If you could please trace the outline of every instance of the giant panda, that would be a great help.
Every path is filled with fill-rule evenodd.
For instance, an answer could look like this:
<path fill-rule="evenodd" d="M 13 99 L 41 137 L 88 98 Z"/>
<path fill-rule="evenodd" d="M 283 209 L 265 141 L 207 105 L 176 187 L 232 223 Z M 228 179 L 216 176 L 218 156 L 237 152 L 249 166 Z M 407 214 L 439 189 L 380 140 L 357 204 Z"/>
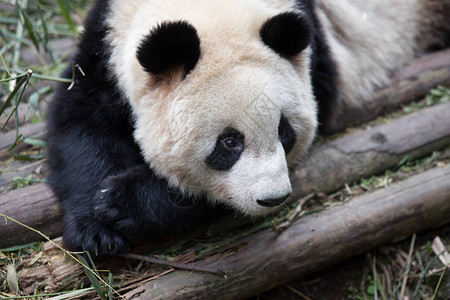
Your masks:
<path fill-rule="evenodd" d="M 65 228 L 63 242 L 70 250 L 86 250 L 97 256 L 125 253 L 135 241 L 145 236 L 155 237 L 189 230 L 200 223 L 228 211 L 251 217 L 264 216 L 277 210 L 291 193 L 289 170 L 308 150 L 320 124 L 326 124 L 337 111 L 369 101 L 376 88 L 388 82 L 390 73 L 426 50 L 442 46 L 448 39 L 450 1 L 418 0 L 394 0 L 387 3 L 381 0 L 194 0 L 97 0 L 86 21 L 83 35 L 72 63 L 62 75 L 75 78 L 73 87 L 60 84 L 48 110 L 48 155 L 51 171 L 49 182 L 63 209 Z"/>

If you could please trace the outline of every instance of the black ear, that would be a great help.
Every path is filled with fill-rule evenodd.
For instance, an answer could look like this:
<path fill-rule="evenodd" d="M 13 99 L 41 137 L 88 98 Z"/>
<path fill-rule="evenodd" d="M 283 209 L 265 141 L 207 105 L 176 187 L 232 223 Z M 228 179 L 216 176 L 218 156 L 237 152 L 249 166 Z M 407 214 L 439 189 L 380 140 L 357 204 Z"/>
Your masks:
<path fill-rule="evenodd" d="M 136 54 L 138 60 L 146 72 L 158 75 L 170 70 L 182 67 L 187 75 L 195 66 L 198 61 L 200 54 L 200 40 L 194 27 L 185 21 L 178 21 L 174 22 L 165 22 L 159 25 L 143 38 L 139 46 Z"/>
<path fill-rule="evenodd" d="M 263 42 L 273 50 L 282 56 L 289 57 L 298 54 L 303 50 L 311 43 L 313 26 L 310 18 L 306 15 L 301 15 L 291 12 L 287 12 L 274 16 L 265 22 L 260 31 L 260 35 Z"/>

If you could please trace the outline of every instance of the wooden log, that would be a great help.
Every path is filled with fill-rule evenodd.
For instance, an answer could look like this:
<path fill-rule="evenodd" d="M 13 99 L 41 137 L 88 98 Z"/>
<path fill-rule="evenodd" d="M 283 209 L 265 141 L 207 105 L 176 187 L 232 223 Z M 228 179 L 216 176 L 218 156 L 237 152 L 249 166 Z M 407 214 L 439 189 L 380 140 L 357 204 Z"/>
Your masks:
<path fill-rule="evenodd" d="M 353 107 L 345 109 L 339 114 L 332 116 L 332 121 L 324 124 L 323 129 L 325 133 L 330 134 L 342 131 L 346 128 L 362 124 L 366 122 L 374 119 L 384 113 L 392 111 L 414 100 L 422 98 L 428 94 L 429 90 L 439 85 L 450 86 L 450 49 L 448 49 L 424 56 L 411 62 L 410 64 L 401 69 L 393 76 L 391 84 L 387 87 L 380 89 L 375 95 L 373 100 L 360 107 Z"/>
<path fill-rule="evenodd" d="M 45 123 L 39 123 L 37 124 L 31 124 L 26 126 L 20 127 L 19 134 L 21 134 L 25 136 L 44 136 L 46 133 L 46 127 Z M 0 151 L 2 151 L 6 150 L 12 146 L 16 140 L 17 139 L 17 135 L 15 130 L 12 130 L 4 134 L 1 135 L 0 144 Z"/>
<path fill-rule="evenodd" d="M 373 175 L 394 166 L 405 157 L 412 159 L 427 155 L 433 151 L 439 150 L 450 144 L 450 102 L 434 106 L 381 125 L 358 132 L 355 132 L 313 148 L 310 156 L 297 166 L 291 173 L 291 181 L 293 185 L 293 200 L 316 191 L 331 192 L 362 177 Z M 24 222 L 29 226 L 42 229 L 44 233 L 54 236 L 62 233 L 62 226 L 60 222 L 60 212 L 53 216 L 53 211 L 47 207 L 57 207 L 56 200 L 47 185 L 41 184 L 0 195 L 0 212 Z M 6 224 L 0 220 L 0 248 L 6 247 L 40 239 L 35 234 L 10 222 Z"/>
<path fill-rule="evenodd" d="M 45 184 L 37 184 L 29 187 L 15 190 L 0 196 L 0 213 L 13 218 L 18 221 L 30 226 L 35 229 L 38 230 L 51 237 L 56 237 L 61 235 L 63 227 L 61 219 L 62 214 L 58 203 L 49 187 Z M 42 240 L 41 236 L 11 221 L 0 218 L 0 248 L 3 248 L 15 245 L 22 244 L 34 241 Z"/>
<path fill-rule="evenodd" d="M 414 60 L 413 61 L 397 71 L 393 77 L 393 82 L 399 82 L 403 80 L 408 80 L 415 79 L 423 73 L 428 71 L 435 70 L 448 67 L 450 63 L 450 49 L 446 49 L 439 51 L 425 55 Z"/>
<path fill-rule="evenodd" d="M 71 290 L 80 287 L 83 283 L 87 285 L 85 273 L 82 266 L 70 258 L 62 251 L 57 247 L 62 245 L 61 237 L 51 242 L 44 243 L 40 252 L 19 261 L 16 266 L 20 291 L 26 295 L 32 295 L 36 289 L 40 289 L 45 293 L 50 293 L 65 290 Z"/>
<path fill-rule="evenodd" d="M 229 247 L 229 251 L 226 256 L 220 255 L 208 258 L 196 264 L 222 269 L 226 274 L 226 278 L 204 273 L 195 273 L 178 270 L 143 285 L 125 295 L 128 300 L 139 294 L 139 299 L 242 299 L 257 294 L 298 278 L 308 273 L 322 269 L 350 257 L 364 252 L 393 240 L 405 238 L 416 232 L 434 228 L 450 222 L 450 166 L 430 170 L 387 188 L 352 200 L 342 205 L 322 212 L 315 216 L 306 216 L 296 221 L 284 232 L 277 234 L 268 229 L 238 241 Z"/>
<path fill-rule="evenodd" d="M 10 153 L 9 148 L 16 142 L 17 138 L 17 134 L 15 130 L 12 130 L 0 136 L 0 160 L 10 157 Z M 43 121 L 42 123 L 26 125 L 19 128 L 19 134 L 22 134 L 23 136 L 30 137 L 42 138 L 46 133 L 46 125 Z M 21 142 L 15 147 L 13 151 L 17 153 L 31 146 Z"/>
<path fill-rule="evenodd" d="M 18 177 L 25 178 L 32 174 L 34 179 L 42 179 L 47 177 L 49 169 L 49 166 L 45 163 L 45 159 L 41 160 L 32 162 L 18 161 L 17 160 L 13 161 L 2 168 L 3 172 L 0 177 L 0 194 L 10 191 L 14 189 L 14 183 L 13 179 Z"/>
<path fill-rule="evenodd" d="M 293 185 L 293 198 L 297 199 L 313 192 L 319 192 L 330 193 L 340 188 L 346 183 L 350 184 L 364 177 L 379 173 L 393 167 L 404 158 L 412 160 L 423 156 L 436 150 L 441 149 L 450 144 L 450 101 L 406 116 L 393 121 L 347 135 L 337 139 L 312 148 L 307 159 L 291 172 L 291 181 Z"/>
<path fill-rule="evenodd" d="M 428 210 L 432 206 L 421 207 L 419 211 L 414 208 L 419 201 L 416 197 L 422 197 L 422 200 L 429 201 L 430 194 L 432 201 L 439 201 L 436 197 L 441 189 L 442 202 L 444 211 L 433 219 L 433 224 L 427 222 L 422 229 L 421 216 L 417 217 L 418 224 L 413 225 L 423 230 L 435 224 L 440 225 L 439 220 L 450 223 L 450 220 L 445 219 L 445 211 L 448 211 L 448 199 L 449 193 L 445 191 L 445 180 L 449 180 L 450 172 L 448 165 L 446 172 L 445 168 L 433 170 L 424 175 L 419 175 L 404 182 L 399 183 L 385 190 L 366 195 L 357 199 L 358 203 L 354 205 L 347 203 L 343 205 L 345 209 L 334 207 L 327 212 L 322 212 L 314 218 L 321 225 L 319 233 L 315 234 L 317 228 L 306 219 L 298 220 L 291 226 L 309 230 L 313 227 L 314 231 L 298 234 L 303 239 L 309 239 L 311 234 L 315 239 L 309 240 L 309 244 L 312 244 L 323 252 L 329 251 L 329 254 L 336 256 L 331 262 L 318 260 L 316 264 L 311 261 L 305 260 L 307 265 L 302 270 L 303 274 L 315 271 L 346 258 L 340 258 L 343 253 L 348 256 L 368 248 L 362 248 L 354 245 L 346 249 L 347 239 L 363 239 L 376 237 L 377 241 L 390 241 L 398 238 L 395 232 L 399 231 L 402 239 L 401 227 L 396 226 L 402 226 L 411 231 L 410 227 L 402 223 L 406 219 L 413 223 L 417 215 L 424 215 L 433 218 L 434 212 Z M 64 289 L 72 289 L 79 286 L 85 277 L 82 266 L 70 259 L 52 243 L 47 242 L 42 245 L 42 251 L 23 260 L 16 266 L 21 291 L 28 296 L 38 287 L 49 293 L 60 291 Z M 369 226 L 379 226 L 373 223 L 370 218 L 366 218 L 362 209 L 368 209 L 375 215 L 379 214 L 389 220 L 378 220 L 385 225 L 389 223 L 389 229 L 380 227 L 378 230 Z M 297 233 L 291 233 L 288 238 L 281 239 L 274 233 L 266 231 L 268 240 L 271 235 L 273 240 L 282 241 L 290 249 L 295 248 L 290 243 L 302 244 L 302 241 L 296 241 Z M 234 253 L 233 249 L 247 248 L 248 241 L 239 241 L 234 244 L 217 250 L 218 253 Z M 202 265 L 213 261 L 214 266 L 222 268 L 227 265 L 227 261 L 216 265 L 220 259 L 220 255 L 216 257 L 203 259 L 201 263 L 196 261 L 195 265 Z M 327 237 L 327 222 L 335 219 L 339 221 L 341 227 L 348 226 L 348 228 L 330 227 L 335 225 L 331 222 Z M 384 206 L 377 207 L 377 203 L 371 201 L 380 201 L 385 205 L 394 205 L 393 209 L 387 209 L 388 216 L 383 212 Z M 108 260 L 101 268 L 110 268 L 112 264 L 115 265 L 124 263 L 117 260 Z M 178 274 L 187 285 L 191 284 L 185 274 Z M 260 239 L 259 234 L 248 238 L 253 243 Z M 341 234 L 345 235 L 343 245 L 337 245 Z M 403 211 L 413 211 L 414 216 L 404 216 Z M 403 207 L 399 200 L 406 201 L 410 207 Z M 263 248 L 269 257 L 272 248 Z M 378 214 L 369 208 L 375 206 L 379 210 Z M 238 260 L 232 259 L 233 264 L 241 264 Z M 226 294 L 225 298 L 231 298 L 235 295 Z M 389 233 L 392 228 L 394 235 L 390 238 Z M 169 292 L 171 283 L 165 283 L 167 287 Z M 56 239 L 56 243 L 61 245 L 61 239 Z M 301 247 L 292 251 L 300 252 Z M 417 182 L 424 187 L 418 186 L 414 186 Z M 382 232 L 382 236 L 377 236 L 378 232 Z M 403 232 L 404 236 L 408 236 L 408 232 Z M 139 293 L 143 291 L 139 289 L 134 292 Z M 433 209 L 438 205 L 433 202 Z M 326 247 L 329 242 L 331 250 Z M 417 189 L 421 193 L 414 194 Z M 333 212 L 339 209 L 343 210 L 340 212 Z M 370 243 L 363 246 L 369 248 Z M 308 253 L 300 253 L 306 257 Z M 304 257 L 300 257 L 299 265 Z M 205 294 L 205 298 L 209 298 L 209 294 Z M 254 289 L 260 292 L 258 286 Z M 408 201 L 417 201 L 415 204 Z M 283 248 L 281 245 L 274 248 Z M 364 207 L 368 203 L 370 207 Z M 370 234 L 365 231 L 371 230 Z M 428 186 L 428 182 L 433 183 Z M 297 224 L 302 221 L 301 225 Z M 165 297 L 164 293 L 161 298 Z M 311 249 L 307 251 L 315 251 Z"/>

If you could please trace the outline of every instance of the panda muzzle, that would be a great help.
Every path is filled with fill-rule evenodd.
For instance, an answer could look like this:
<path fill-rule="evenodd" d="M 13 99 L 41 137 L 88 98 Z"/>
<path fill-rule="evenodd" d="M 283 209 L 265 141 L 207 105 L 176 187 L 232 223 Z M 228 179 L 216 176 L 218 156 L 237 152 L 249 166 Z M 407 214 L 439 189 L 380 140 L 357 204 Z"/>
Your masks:
<path fill-rule="evenodd" d="M 259 200 L 261 199 L 256 200 L 257 203 L 262 206 L 267 207 L 273 207 L 278 206 L 284 202 L 285 202 L 288 197 L 290 196 L 290 193 L 280 198 L 271 198 L 265 199 Z"/>

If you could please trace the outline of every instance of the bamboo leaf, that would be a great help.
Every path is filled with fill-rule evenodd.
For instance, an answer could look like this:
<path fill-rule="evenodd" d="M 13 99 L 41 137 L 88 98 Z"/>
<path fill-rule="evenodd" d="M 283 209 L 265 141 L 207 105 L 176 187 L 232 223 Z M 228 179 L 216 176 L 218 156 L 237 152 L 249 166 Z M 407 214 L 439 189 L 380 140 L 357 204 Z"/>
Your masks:
<path fill-rule="evenodd" d="M 13 154 L 14 159 L 20 161 L 35 161 L 43 159 L 45 156 L 42 154 L 33 154 L 29 155 Z"/>
<path fill-rule="evenodd" d="M 30 17 L 24 10 L 20 10 L 20 12 L 22 16 L 24 21 L 24 25 L 27 30 L 29 35 L 31 39 L 33 44 L 38 52 L 39 52 L 39 40 L 35 33 Z"/>
<path fill-rule="evenodd" d="M 28 73 L 26 74 L 21 76 L 17 83 L 16 84 L 13 90 L 10 94 L 6 100 L 0 108 L 0 115 L 3 114 L 3 113 L 19 90 L 24 83 L 26 82 L 29 77 Z M 4 122 L 7 123 L 7 122 L 8 121 Z M 9 117 L 8 120 L 9 122 Z"/>
<path fill-rule="evenodd" d="M 108 292 L 109 300 L 113 300 L 113 288 L 112 290 L 113 282 L 113 277 L 112 273 L 109 272 L 108 279 Z"/>
<path fill-rule="evenodd" d="M 1 131 L 3 131 L 13 114 L 16 114 L 16 129 L 18 132 L 18 126 L 17 121 L 18 123 L 17 110 L 18 106 L 21 101 L 22 98 L 25 90 L 28 84 L 32 74 L 32 70 L 28 70 L 26 76 L 23 76 L 16 85 L 13 91 L 0 109 L 0 116 L 15 96 L 22 85 L 23 85 L 23 87 L 18 99 L 15 103 L 15 105 L 12 112 L 8 117 L 0 130 Z"/>
<path fill-rule="evenodd" d="M 89 260 L 90 264 L 91 266 L 92 264 L 92 270 L 94 271 L 98 278 L 99 276 L 100 278 L 100 275 L 96 267 L 92 257 L 89 252 L 86 251 L 86 254 Z"/>
<path fill-rule="evenodd" d="M 45 43 L 48 43 L 49 38 L 48 37 L 48 28 L 41 9 L 41 4 L 39 0 L 34 0 L 36 1 L 38 14 L 42 24 L 42 26 L 44 33 L 44 39 Z"/>
<path fill-rule="evenodd" d="M 11 73 L 10 73 L 8 68 L 4 60 L 4 58 L 1 52 L 0 54 L 0 58 L 4 67 L 6 72 L 7 72 L 8 76 L 12 77 L 11 76 Z M 12 46 L 12 43 L 11 44 Z"/>
<path fill-rule="evenodd" d="M 84 257 L 80 255 L 78 255 L 78 259 L 83 263 L 83 267 L 86 274 L 92 285 L 96 291 L 99 296 L 100 296 L 102 300 L 106 300 L 106 297 L 103 291 L 99 282 L 95 276 L 93 271 L 84 267 L 89 265 Z"/>
<path fill-rule="evenodd" d="M 23 140 L 23 142 L 33 146 L 42 147 L 40 148 L 45 148 L 46 146 L 46 142 L 40 139 L 29 137 L 25 137 Z"/>
<path fill-rule="evenodd" d="M 57 0 L 57 3 L 58 5 L 62 16 L 65 20 L 72 30 L 74 32 L 76 32 L 76 28 L 74 23 L 71 17 L 70 12 L 70 8 L 69 1 L 65 0 Z"/>
<path fill-rule="evenodd" d="M 0 249 L 0 252 L 16 252 L 22 250 L 28 249 L 32 249 L 38 251 L 40 251 L 42 243 L 43 242 L 34 242 L 32 243 L 24 244 L 11 247 L 2 249 Z"/>

